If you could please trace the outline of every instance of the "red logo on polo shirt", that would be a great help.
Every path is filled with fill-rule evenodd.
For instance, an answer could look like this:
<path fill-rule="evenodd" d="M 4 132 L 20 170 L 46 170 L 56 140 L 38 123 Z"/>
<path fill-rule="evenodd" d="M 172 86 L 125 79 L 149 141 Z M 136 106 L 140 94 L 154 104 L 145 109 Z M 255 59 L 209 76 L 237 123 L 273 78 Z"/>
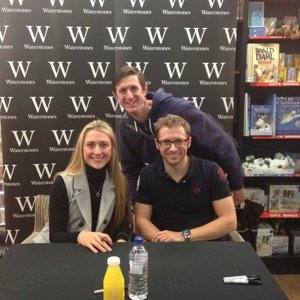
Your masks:
<path fill-rule="evenodd" d="M 225 181 L 226 182 L 227 181 L 227 177 L 222 168 L 219 168 L 217 172 L 217 174 L 221 181 Z"/>
<path fill-rule="evenodd" d="M 193 192 L 196 193 L 196 194 L 201 192 L 201 190 L 199 186 L 195 186 L 194 188 L 193 186 Z"/>

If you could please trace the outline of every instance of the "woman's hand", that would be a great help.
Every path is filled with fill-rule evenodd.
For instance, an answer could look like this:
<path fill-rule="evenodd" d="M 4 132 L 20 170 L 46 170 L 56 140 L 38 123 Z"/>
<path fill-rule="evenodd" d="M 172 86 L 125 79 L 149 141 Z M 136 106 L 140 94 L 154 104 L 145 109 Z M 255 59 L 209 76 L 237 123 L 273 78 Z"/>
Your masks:
<path fill-rule="evenodd" d="M 98 232 L 81 231 L 78 236 L 77 239 L 78 244 L 79 244 L 90 249 L 93 253 L 98 253 L 98 251 L 100 251 L 104 253 L 113 251 L 111 247 L 113 243 L 109 235 L 104 233 Z"/>

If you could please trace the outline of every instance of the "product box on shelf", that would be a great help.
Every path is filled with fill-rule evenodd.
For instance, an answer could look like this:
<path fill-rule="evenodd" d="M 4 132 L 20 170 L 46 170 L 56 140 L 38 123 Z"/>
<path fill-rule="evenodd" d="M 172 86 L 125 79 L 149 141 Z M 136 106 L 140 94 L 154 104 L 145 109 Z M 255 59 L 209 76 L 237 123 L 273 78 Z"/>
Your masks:
<path fill-rule="evenodd" d="M 300 185 L 270 185 L 269 190 L 269 211 L 278 211 L 299 212 L 300 210 Z"/>
<path fill-rule="evenodd" d="M 275 17 L 266 17 L 268 18 L 264 18 L 264 24 L 266 35 L 267 36 L 275 35 L 274 34 L 276 28 L 277 20 L 277 18 Z"/>
<path fill-rule="evenodd" d="M 264 2 L 262 1 L 258 2 L 249 2 L 248 15 L 248 26 L 251 27 L 255 27 L 260 26 L 258 27 L 264 26 Z"/>
<path fill-rule="evenodd" d="M 294 162 L 292 156 L 286 156 L 281 153 L 276 153 L 273 159 L 267 157 L 265 158 L 257 158 L 253 155 L 246 156 L 245 160 L 242 164 L 243 169 L 245 177 L 246 176 L 294 176 Z"/>
<path fill-rule="evenodd" d="M 255 27 L 249 27 L 249 35 L 250 37 L 254 37 L 265 36 L 266 34 L 265 27 L 263 26 L 257 26 Z"/>
<path fill-rule="evenodd" d="M 256 244 L 256 250 L 258 255 L 261 256 L 271 256 L 272 254 L 272 249 L 273 233 L 273 229 L 269 223 L 260 223 L 258 227 L 257 233 Z"/>
<path fill-rule="evenodd" d="M 299 255 L 300 253 L 300 230 L 294 230 L 290 231 L 290 251 L 292 254 L 296 254 Z"/>
<path fill-rule="evenodd" d="M 265 211 L 266 210 L 268 209 L 268 196 L 266 195 L 264 190 L 258 187 L 245 187 L 245 199 L 247 199 L 259 204 L 263 205 Z"/>
<path fill-rule="evenodd" d="M 285 231 L 281 231 L 278 233 L 274 233 L 272 243 L 272 253 L 273 255 L 282 254 L 288 254 L 289 248 L 289 237 L 286 233 Z"/>

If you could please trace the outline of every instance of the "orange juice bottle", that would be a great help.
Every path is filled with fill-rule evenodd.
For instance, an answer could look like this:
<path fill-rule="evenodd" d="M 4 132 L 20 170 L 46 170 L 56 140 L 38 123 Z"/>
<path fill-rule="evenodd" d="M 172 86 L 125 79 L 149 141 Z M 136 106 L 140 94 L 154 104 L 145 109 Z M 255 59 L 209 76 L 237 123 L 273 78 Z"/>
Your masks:
<path fill-rule="evenodd" d="M 124 300 L 125 298 L 125 293 L 124 278 L 121 270 L 120 263 L 120 258 L 116 256 L 112 256 L 107 259 L 107 262 L 108 266 L 103 280 L 104 296 L 104 300 Z"/>

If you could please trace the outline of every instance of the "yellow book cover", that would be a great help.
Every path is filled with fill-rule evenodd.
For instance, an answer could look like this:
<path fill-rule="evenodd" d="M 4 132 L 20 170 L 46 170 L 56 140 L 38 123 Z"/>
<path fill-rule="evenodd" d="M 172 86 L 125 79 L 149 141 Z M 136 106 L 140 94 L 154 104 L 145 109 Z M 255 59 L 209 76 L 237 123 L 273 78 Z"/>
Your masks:
<path fill-rule="evenodd" d="M 249 57 L 250 66 L 249 67 L 251 76 L 253 74 L 252 82 L 278 82 L 279 64 L 279 55 L 280 51 L 278 43 L 268 43 L 270 44 L 264 43 L 266 44 L 252 44 L 252 48 L 249 54 L 253 57 Z"/>

